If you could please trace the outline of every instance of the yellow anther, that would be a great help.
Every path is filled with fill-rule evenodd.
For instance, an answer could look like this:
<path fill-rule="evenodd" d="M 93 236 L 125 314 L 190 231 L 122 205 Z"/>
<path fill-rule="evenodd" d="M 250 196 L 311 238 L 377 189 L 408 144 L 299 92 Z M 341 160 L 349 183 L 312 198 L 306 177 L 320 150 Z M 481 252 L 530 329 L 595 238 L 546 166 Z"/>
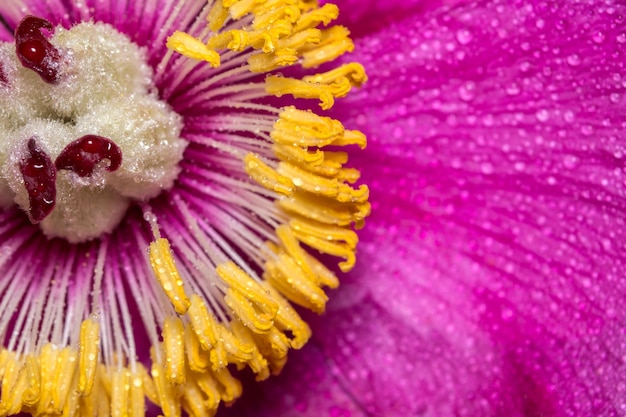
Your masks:
<path fill-rule="evenodd" d="M 273 150 L 276 156 L 281 160 L 301 165 L 318 166 L 324 162 L 324 154 L 321 150 L 316 150 L 312 152 L 303 147 L 290 145 L 275 144 L 273 146 Z"/>
<path fill-rule="evenodd" d="M 80 397 L 79 393 L 75 390 L 71 389 L 65 402 L 63 410 L 62 417 L 72 417 L 78 415 L 80 416 Z"/>
<path fill-rule="evenodd" d="M 345 28 L 341 26 L 336 26 L 323 31 L 319 44 L 310 46 L 303 51 L 302 55 L 303 59 L 302 63 L 302 67 L 307 68 L 314 68 L 326 63 L 334 60 L 347 52 L 352 52 L 354 49 L 354 44 L 349 36 L 349 31 Z"/>
<path fill-rule="evenodd" d="M 109 397 L 112 389 L 112 379 L 111 366 L 107 366 L 101 363 L 98 368 L 98 373 L 97 377 L 100 384 L 99 387 L 100 391 L 104 391 Z"/>
<path fill-rule="evenodd" d="M 169 317 L 165 319 L 163 329 L 163 343 L 165 354 L 165 370 L 168 381 L 172 384 L 179 385 L 185 383 L 185 356 L 184 333 L 184 326 L 180 318 L 176 317 Z"/>
<path fill-rule="evenodd" d="M 328 199 L 324 199 L 317 196 L 306 193 L 296 193 L 294 197 L 281 200 L 278 201 L 278 205 L 286 211 L 326 224 L 333 224 L 341 226 L 346 226 L 354 223 L 358 229 L 358 225 L 371 213 L 371 206 L 369 202 L 352 204 L 350 203 L 341 203 Z"/>
<path fill-rule="evenodd" d="M 125 368 L 113 370 L 111 381 L 111 417 L 124 417 L 128 416 L 130 408 L 130 395 L 131 383 L 130 372 Z"/>
<path fill-rule="evenodd" d="M 207 16 L 207 20 L 209 29 L 213 32 L 218 32 L 223 26 L 225 22 L 228 17 L 228 10 L 223 5 L 222 1 L 214 1 L 212 6 Z"/>
<path fill-rule="evenodd" d="M 212 372 L 214 377 L 219 384 L 218 388 L 222 399 L 225 403 L 230 403 L 241 396 L 242 390 L 241 382 L 232 376 L 227 368 L 223 368 Z"/>
<path fill-rule="evenodd" d="M 324 292 L 312 281 L 306 277 L 300 268 L 292 258 L 285 254 L 280 254 L 275 261 L 268 261 L 265 265 L 265 277 L 268 282 L 288 299 L 295 303 L 318 313 L 323 313 L 328 298 Z"/>
<path fill-rule="evenodd" d="M 286 363 L 288 350 L 290 346 L 290 341 L 284 334 L 274 327 L 268 334 L 257 334 L 253 335 L 257 345 L 268 362 L 273 375 L 278 375 Z"/>
<path fill-rule="evenodd" d="M 165 369 L 153 360 L 151 374 L 155 385 L 159 400 L 159 402 L 165 417 L 180 417 L 181 415 L 180 403 L 177 391 L 174 386 L 169 383 L 166 374 Z"/>
<path fill-rule="evenodd" d="M 34 414 L 47 414 L 54 413 L 53 404 L 53 392 L 55 388 L 56 380 L 56 375 L 57 357 L 59 354 L 59 350 L 55 345 L 48 343 L 43 346 L 39 357 L 39 361 L 41 376 L 41 397 L 36 410 L 38 411 Z"/>
<path fill-rule="evenodd" d="M 270 54 L 262 53 L 258 53 L 253 55 L 248 59 L 249 69 L 252 72 L 262 73 L 271 71 L 276 69 L 294 64 L 298 59 L 296 51 L 288 48 L 285 48 L 274 51 L 276 52 Z"/>
<path fill-rule="evenodd" d="M 79 363 L 78 367 L 79 371 L 78 392 L 84 396 L 90 395 L 93 387 L 98 365 L 99 357 L 99 322 L 92 318 L 88 318 L 82 322 L 81 326 L 80 335 L 79 355 L 78 357 Z"/>
<path fill-rule="evenodd" d="M 190 369 L 197 372 L 204 372 L 210 366 L 209 353 L 202 349 L 201 345 L 195 332 L 191 326 L 185 326 L 185 345 L 187 356 L 187 362 Z"/>
<path fill-rule="evenodd" d="M 344 78 L 348 79 L 353 86 L 360 87 L 368 80 L 363 66 L 359 63 L 351 62 L 326 72 L 303 77 L 304 81 L 316 83 L 329 84 L 336 82 L 339 79 Z"/>
<path fill-rule="evenodd" d="M 184 290 L 184 285 L 174 261 L 168 239 L 163 238 L 159 238 L 150 244 L 149 251 L 151 265 L 156 277 L 165 293 L 174 307 L 175 311 L 179 314 L 184 314 L 190 306 L 190 302 Z"/>
<path fill-rule="evenodd" d="M 344 242 L 351 249 L 355 249 L 358 242 L 358 237 L 356 233 L 349 229 L 341 227 L 328 225 L 301 218 L 292 218 L 289 223 L 295 235 L 299 237 L 306 235 L 317 237 L 317 238 L 331 242 Z"/>
<path fill-rule="evenodd" d="M 231 16 L 233 19 L 237 20 L 250 13 L 262 0 L 222 0 L 224 6 L 228 8 Z"/>
<path fill-rule="evenodd" d="M 339 164 L 332 160 L 332 155 L 328 155 L 323 164 L 318 166 L 314 166 L 299 164 L 298 166 L 307 170 L 314 174 L 315 174 L 329 178 L 333 178 L 350 183 L 355 183 L 360 177 L 360 173 L 358 170 L 350 168 L 341 168 Z M 326 152 L 327 155 L 330 152 Z"/>
<path fill-rule="evenodd" d="M 306 46 L 310 46 L 319 43 L 321 40 L 321 31 L 318 29 L 307 29 L 307 30 L 300 32 L 294 34 L 290 36 L 280 40 L 278 43 L 278 47 L 282 49 L 287 48 L 292 50 L 297 51 Z"/>
<path fill-rule="evenodd" d="M 230 325 L 234 335 L 246 343 L 254 347 L 252 358 L 246 363 L 256 375 L 256 380 L 259 381 L 264 380 L 270 376 L 267 360 L 266 361 L 257 348 L 253 336 L 253 334 L 248 327 L 238 320 L 232 320 Z"/>
<path fill-rule="evenodd" d="M 71 389 L 71 385 L 75 375 L 78 358 L 77 352 L 67 346 L 66 348 L 62 349 L 56 360 L 54 388 L 52 392 L 53 408 L 60 414 L 63 410 Z"/>
<path fill-rule="evenodd" d="M 328 3 L 321 7 L 301 15 L 295 26 L 294 31 L 297 32 L 310 28 L 317 27 L 321 23 L 326 26 L 327 25 L 338 17 L 339 13 L 339 9 L 335 4 Z"/>
<path fill-rule="evenodd" d="M 258 158 L 255 154 L 249 153 L 244 158 L 244 168 L 251 178 L 264 187 L 275 192 L 289 196 L 293 193 L 295 189 L 293 184 L 290 179 L 279 174 Z"/>
<path fill-rule="evenodd" d="M 160 404 L 157 391 L 156 386 L 153 380 L 145 367 L 139 363 L 135 364 L 137 371 L 137 377 L 141 379 L 143 390 L 147 398 L 153 403 L 157 405 Z"/>
<path fill-rule="evenodd" d="M 267 93 L 279 97 L 289 94 L 296 98 L 315 99 L 320 99 L 320 107 L 324 110 L 330 109 L 334 104 L 334 97 L 331 88 L 325 85 L 319 85 L 307 82 L 297 79 L 279 76 L 268 76 L 265 81 L 265 88 Z"/>
<path fill-rule="evenodd" d="M 290 341 L 290 346 L 295 349 L 299 349 L 304 346 L 311 336 L 311 330 L 307 323 L 302 320 L 298 314 L 293 308 L 269 283 L 265 282 L 264 286 L 279 303 L 279 310 L 276 319 L 275 318 L 276 327 L 282 331 L 290 331 L 292 335 L 292 339 Z"/>
<path fill-rule="evenodd" d="M 227 366 L 230 361 L 234 361 L 240 363 L 245 363 L 252 359 L 254 350 L 254 346 L 244 342 L 238 338 L 229 330 L 224 325 L 220 324 L 217 326 L 218 332 L 218 338 L 221 342 L 210 353 L 210 357 L 213 370 L 218 370 Z"/>
<path fill-rule="evenodd" d="M 129 417 L 144 417 L 145 411 L 145 394 L 143 374 L 138 371 L 130 374 L 130 394 L 129 398 L 130 406 L 130 410 Z"/>
<path fill-rule="evenodd" d="M 7 359 L 4 368 L 4 373 L 1 386 L 0 415 L 12 415 L 20 412 L 22 403 L 22 397 L 27 388 L 28 382 L 26 372 L 22 372 L 22 366 L 23 360 L 19 359 L 17 355 L 11 354 Z"/>
<path fill-rule="evenodd" d="M 182 398 L 181 398 L 183 407 L 187 415 L 195 417 L 209 417 L 213 416 L 213 412 L 206 406 L 202 390 L 195 384 L 193 379 L 190 379 L 185 385 L 182 391 Z"/>
<path fill-rule="evenodd" d="M 167 39 L 167 47 L 189 58 L 201 61 L 205 61 L 215 68 L 220 65 L 220 58 L 219 54 L 211 49 L 200 40 L 184 32 L 176 31 Z"/>
<path fill-rule="evenodd" d="M 204 395 L 205 399 L 205 403 L 206 407 L 210 410 L 215 410 L 218 408 L 221 398 L 217 382 L 214 378 L 212 372 L 204 372 L 200 373 L 193 373 L 192 376 L 193 382 L 195 382 Z"/>
<path fill-rule="evenodd" d="M 359 131 L 353 130 L 346 130 L 343 135 L 335 140 L 332 144 L 336 146 L 357 145 L 362 149 L 365 149 L 367 141 L 365 135 Z"/>
<path fill-rule="evenodd" d="M 268 331 L 273 325 L 273 319 L 275 315 L 271 315 L 262 312 L 255 308 L 255 307 L 244 294 L 243 294 L 230 288 L 226 292 L 224 299 L 225 303 L 230 307 L 235 315 L 247 326 L 256 333 L 263 333 Z"/>
<path fill-rule="evenodd" d="M 216 329 L 216 323 L 215 318 L 212 313 L 208 311 L 206 305 L 200 296 L 193 294 L 191 297 L 190 307 L 187 313 L 193 329 L 202 348 L 207 351 L 217 344 Z"/>
<path fill-rule="evenodd" d="M 344 272 L 348 272 L 354 267 L 356 260 L 355 251 L 348 244 L 335 242 L 319 238 L 318 237 L 302 233 L 295 232 L 301 242 L 316 249 L 320 252 L 335 256 L 344 258 L 346 260 L 338 264 L 340 269 Z"/>
<path fill-rule="evenodd" d="M 295 5 L 285 5 L 255 16 L 253 23 L 253 27 L 258 30 L 262 29 L 266 29 L 272 26 L 273 23 L 280 20 L 285 20 L 290 23 L 295 23 L 300 18 L 301 14 L 300 9 Z"/>
<path fill-rule="evenodd" d="M 248 37 L 247 33 L 241 30 L 230 30 L 232 31 L 222 32 L 217 34 L 210 38 L 207 43 L 207 47 L 210 49 L 230 49 L 236 51 L 243 51 L 247 47 L 248 43 Z"/>
<path fill-rule="evenodd" d="M 280 144 L 292 146 L 304 146 L 323 147 L 328 145 L 339 139 L 344 133 L 344 128 L 340 122 L 331 118 L 317 115 L 310 111 L 298 110 L 291 106 L 288 106 L 280 113 L 279 118 L 273 126 L 273 130 L 270 135 L 275 142 Z"/>
<path fill-rule="evenodd" d="M 38 403 L 41 397 L 41 382 L 39 364 L 37 358 L 32 355 L 28 355 L 25 360 L 25 369 L 27 377 L 27 385 L 28 387 L 24 394 L 22 401 L 26 407 L 33 407 Z"/>
<path fill-rule="evenodd" d="M 305 252 L 305 256 L 315 272 L 322 286 L 326 286 L 333 289 L 339 287 L 339 281 L 336 275 L 325 266 L 315 257 Z"/>
<path fill-rule="evenodd" d="M 277 303 L 270 297 L 262 286 L 232 261 L 228 261 L 216 267 L 216 271 L 219 277 L 233 289 L 247 298 L 250 302 L 254 303 L 255 307 L 267 315 L 267 317 L 272 318 L 276 315 L 278 308 Z"/>
<path fill-rule="evenodd" d="M 342 203 L 362 203 L 366 202 L 369 196 L 369 189 L 364 184 L 355 190 L 348 185 L 335 179 L 325 178 L 306 171 L 298 167 L 286 162 L 280 162 L 277 171 L 281 175 L 291 179 L 292 182 L 301 190 L 317 195 L 330 198 Z"/>
<path fill-rule="evenodd" d="M 272 10 L 281 8 L 287 5 L 297 5 L 297 0 L 256 0 L 256 3 L 253 10 L 252 9 L 252 14 L 256 16 L 261 15 L 267 13 Z"/>
<path fill-rule="evenodd" d="M 287 254 L 292 257 L 295 262 L 300 268 L 307 278 L 319 285 L 319 281 L 314 271 L 308 262 L 305 256 L 305 252 L 301 247 L 291 228 L 286 225 L 281 225 L 276 230 L 276 234 Z"/>

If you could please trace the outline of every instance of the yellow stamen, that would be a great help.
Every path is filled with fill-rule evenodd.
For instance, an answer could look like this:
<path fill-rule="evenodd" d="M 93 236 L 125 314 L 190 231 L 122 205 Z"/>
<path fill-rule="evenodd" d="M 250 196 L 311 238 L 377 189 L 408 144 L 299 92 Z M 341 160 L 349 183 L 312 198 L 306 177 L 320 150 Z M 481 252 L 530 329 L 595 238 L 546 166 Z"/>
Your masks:
<path fill-rule="evenodd" d="M 63 411 L 74 376 L 77 362 L 77 353 L 72 349 L 66 346 L 57 357 L 57 363 L 55 369 L 55 380 L 54 387 L 52 394 L 53 405 L 52 406 L 57 413 L 61 413 Z"/>
<path fill-rule="evenodd" d="M 297 349 L 302 348 L 311 336 L 311 331 L 309 326 L 302 320 L 298 314 L 284 298 L 280 296 L 274 288 L 266 282 L 264 286 L 273 298 L 277 300 L 280 306 L 275 321 L 277 328 L 283 331 L 288 331 L 292 333 L 293 337 L 290 342 L 292 348 Z"/>
<path fill-rule="evenodd" d="M 184 32 L 176 31 L 167 39 L 167 47 L 183 55 L 192 59 L 208 62 L 214 69 L 220 65 L 220 57 L 218 53 L 212 50 L 200 40 Z"/>
<path fill-rule="evenodd" d="M 315 68 L 325 63 L 332 61 L 346 53 L 354 51 L 354 45 L 349 36 L 349 32 L 346 27 L 338 26 L 333 27 L 322 31 L 320 42 L 303 50 L 302 54 L 303 60 L 301 65 L 305 68 Z"/>
<path fill-rule="evenodd" d="M 99 352 L 99 323 L 94 319 L 90 318 L 83 321 L 81 325 L 79 353 L 79 374 L 78 391 L 81 395 L 86 396 L 90 395 L 93 387 L 98 366 Z"/>
<path fill-rule="evenodd" d="M 145 413 L 145 392 L 143 374 L 138 370 L 135 372 L 130 374 L 130 412 L 129 417 L 143 417 Z"/>
<path fill-rule="evenodd" d="M 228 9 L 225 8 L 222 1 L 214 1 L 212 6 L 207 16 L 207 20 L 209 29 L 214 32 L 218 32 L 223 26 L 225 22 L 228 17 Z"/>
<path fill-rule="evenodd" d="M 179 397 L 174 387 L 168 381 L 165 370 L 162 366 L 155 362 L 153 357 L 153 362 L 151 374 L 155 384 L 156 390 L 158 394 L 159 402 L 165 417 L 180 417 L 181 415 Z"/>
<path fill-rule="evenodd" d="M 236 320 L 231 321 L 231 327 L 233 331 L 233 334 L 249 345 L 254 347 L 252 357 L 248 362 L 251 369 L 256 375 L 256 379 L 259 381 L 266 379 L 270 375 L 267 361 L 265 359 L 257 349 L 253 335 L 249 328 L 240 321 Z"/>
<path fill-rule="evenodd" d="M 26 407 L 33 407 L 38 403 L 41 397 L 41 382 L 39 364 L 36 357 L 32 355 L 28 355 L 26 358 L 26 365 L 27 383 L 28 387 L 24 394 L 22 401 Z"/>
<path fill-rule="evenodd" d="M 111 384 L 111 417 L 124 417 L 128 415 L 128 411 L 130 407 L 130 372 L 123 368 L 121 369 L 117 369 L 113 372 Z"/>
<path fill-rule="evenodd" d="M 246 363 L 253 357 L 254 347 L 248 344 L 234 336 L 231 331 L 227 329 L 224 325 L 220 324 L 218 326 L 218 338 L 220 342 L 215 349 L 211 350 L 210 355 L 211 362 L 214 370 L 219 370 L 224 368 L 229 364 L 229 359 L 241 363 Z"/>
<path fill-rule="evenodd" d="M 339 13 L 339 8 L 333 4 L 329 3 L 321 7 L 304 14 L 300 18 L 297 22 L 295 28 L 297 32 L 310 28 L 317 27 L 321 23 L 327 25 L 338 17 Z"/>
<path fill-rule="evenodd" d="M 207 351 L 217 344 L 216 329 L 217 324 L 213 315 L 208 310 L 205 303 L 199 296 L 195 294 L 191 296 L 191 302 L 188 314 L 192 327 L 202 348 Z"/>
<path fill-rule="evenodd" d="M 353 86 L 361 87 L 367 80 L 367 76 L 363 67 L 360 63 L 348 63 L 329 71 L 311 76 L 302 77 L 304 81 L 316 83 L 328 84 L 336 82 L 339 78 L 347 78 Z"/>
<path fill-rule="evenodd" d="M 196 372 L 204 372 L 209 368 L 210 364 L 209 356 L 205 350 L 203 350 L 196 334 L 191 326 L 185 326 L 185 347 L 187 355 L 187 362 L 190 369 Z"/>
<path fill-rule="evenodd" d="M 296 166 L 282 161 L 278 166 L 277 172 L 283 176 L 291 179 L 298 188 L 310 193 L 334 199 L 339 202 L 358 203 L 362 203 L 366 202 L 369 196 L 369 190 L 367 186 L 363 185 L 356 189 L 354 189 L 340 181 L 335 179 L 324 178 L 314 174 L 307 172 Z"/>
<path fill-rule="evenodd" d="M 249 152 L 244 159 L 244 166 L 247 173 L 259 184 L 268 189 L 284 195 L 291 195 L 294 191 L 294 186 L 290 179 L 280 175 L 257 157 Z"/>
<path fill-rule="evenodd" d="M 291 301 L 295 303 L 318 313 L 323 312 L 328 299 L 325 293 L 312 281 L 306 276 L 294 260 L 286 254 L 279 254 L 275 260 L 269 261 L 265 264 L 265 268 L 266 272 L 264 276 L 270 284 L 276 288 L 286 297 Z"/>
<path fill-rule="evenodd" d="M 233 312 L 244 324 L 257 333 L 263 333 L 269 331 L 273 325 L 273 319 L 275 315 L 269 315 L 258 311 L 255 307 L 244 295 L 239 292 L 228 289 L 224 297 L 226 304 L 231 308 Z"/>
<path fill-rule="evenodd" d="M 335 96 L 333 95 L 334 87 L 312 83 L 296 79 L 279 76 L 268 76 L 265 81 L 265 88 L 268 94 L 274 95 L 278 97 L 289 94 L 296 98 L 315 99 L 320 99 L 320 107 L 324 110 L 330 109 L 334 104 L 334 100 Z"/>
<path fill-rule="evenodd" d="M 172 384 L 179 385 L 185 383 L 185 361 L 184 338 L 184 327 L 182 321 L 177 317 L 167 317 L 165 321 L 163 329 L 163 342 L 166 360 L 165 365 L 165 370 L 168 381 Z"/>
<path fill-rule="evenodd" d="M 217 266 L 216 271 L 220 278 L 234 290 L 244 295 L 249 300 L 254 303 L 255 307 L 265 314 L 270 318 L 275 317 L 278 307 L 275 301 L 271 299 L 260 284 L 254 280 L 233 262 L 231 261 Z"/>
<path fill-rule="evenodd" d="M 164 238 L 159 238 L 150 244 L 149 252 L 152 268 L 162 288 L 178 314 L 184 314 L 190 306 L 190 302 L 184 290 L 183 282 L 177 269 L 173 258 L 168 240 Z"/>

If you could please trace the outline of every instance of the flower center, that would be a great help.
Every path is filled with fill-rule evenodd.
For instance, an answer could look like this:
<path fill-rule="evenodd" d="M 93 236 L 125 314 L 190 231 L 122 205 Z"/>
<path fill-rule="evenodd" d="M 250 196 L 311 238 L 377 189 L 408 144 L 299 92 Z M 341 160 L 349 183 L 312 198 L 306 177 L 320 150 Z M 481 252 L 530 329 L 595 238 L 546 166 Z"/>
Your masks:
<path fill-rule="evenodd" d="M 4 135 L 0 144 L 0 209 L 16 204 L 27 213 L 31 222 L 38 225 L 48 237 L 60 237 L 74 243 L 89 240 L 110 232 L 117 226 L 132 203 L 151 199 L 172 186 L 180 171 L 179 165 L 187 142 L 181 138 L 182 120 L 169 106 L 158 98 L 152 79 L 153 75 L 141 49 L 109 25 L 98 23 L 82 23 L 69 29 L 55 28 L 46 20 L 29 15 L 21 21 L 15 32 L 15 43 L 0 43 L 0 128 Z"/>

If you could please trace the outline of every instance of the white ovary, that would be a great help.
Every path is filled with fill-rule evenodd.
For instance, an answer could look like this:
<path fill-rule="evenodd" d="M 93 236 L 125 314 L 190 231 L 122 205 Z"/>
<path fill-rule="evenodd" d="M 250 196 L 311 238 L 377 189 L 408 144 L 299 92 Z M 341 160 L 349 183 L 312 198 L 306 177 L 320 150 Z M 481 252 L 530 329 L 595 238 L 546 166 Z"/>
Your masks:
<path fill-rule="evenodd" d="M 14 43 L 0 43 L 0 61 L 7 83 L 0 83 L 0 127 L 3 136 L 0 142 L 0 209 L 16 204 L 28 213 L 29 198 L 20 169 L 20 162 L 27 156 L 27 142 L 34 137 L 53 162 L 68 144 L 86 135 L 96 135 L 109 139 L 121 149 L 122 165 L 114 172 L 107 171 L 107 160 L 97 165 L 92 176 L 81 177 L 73 171 L 61 170 L 57 172 L 56 185 L 57 195 L 55 209 L 39 224 L 46 236 L 63 238 L 71 242 L 86 241 L 110 232 L 117 226 L 133 201 L 146 201 L 172 186 L 180 171 L 178 165 L 188 142 L 180 137 L 183 121 L 168 105 L 159 99 L 152 81 L 153 74 L 141 49 L 109 25 L 98 23 L 82 23 L 69 29 L 57 28 L 49 41 L 60 53 L 58 84 L 48 84 L 34 71 L 21 65 L 16 55 Z"/>

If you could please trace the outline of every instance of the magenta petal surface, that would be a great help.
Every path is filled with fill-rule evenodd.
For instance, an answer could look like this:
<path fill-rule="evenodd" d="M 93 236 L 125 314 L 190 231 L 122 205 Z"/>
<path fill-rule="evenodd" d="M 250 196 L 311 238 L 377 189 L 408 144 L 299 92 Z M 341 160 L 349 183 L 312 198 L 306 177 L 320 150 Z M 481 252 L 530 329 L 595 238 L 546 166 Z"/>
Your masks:
<path fill-rule="evenodd" d="M 359 265 L 333 297 L 327 314 L 315 322 L 312 348 L 327 356 L 326 361 L 306 363 L 319 369 L 321 382 L 333 377 L 334 387 L 353 399 L 350 405 L 336 403 L 337 394 L 321 395 L 314 379 L 307 383 L 312 394 L 302 415 L 443 416 L 603 416 L 626 415 L 625 391 L 626 357 L 625 225 L 626 107 L 625 97 L 626 7 L 616 2 L 537 2 L 485 1 L 413 15 L 358 41 L 354 58 L 369 69 L 370 81 L 362 91 L 339 102 L 335 110 L 346 126 L 362 129 L 371 139 L 365 157 L 356 156 L 366 183 L 371 185 L 374 214 L 362 234 Z M 297 374 L 288 371 L 280 379 L 260 385 L 258 402 L 237 405 L 232 415 L 277 416 L 278 404 L 288 405 L 275 394 L 280 386 L 288 396 L 293 385 L 306 390 Z M 369 33 L 366 21 L 356 32 Z"/>

